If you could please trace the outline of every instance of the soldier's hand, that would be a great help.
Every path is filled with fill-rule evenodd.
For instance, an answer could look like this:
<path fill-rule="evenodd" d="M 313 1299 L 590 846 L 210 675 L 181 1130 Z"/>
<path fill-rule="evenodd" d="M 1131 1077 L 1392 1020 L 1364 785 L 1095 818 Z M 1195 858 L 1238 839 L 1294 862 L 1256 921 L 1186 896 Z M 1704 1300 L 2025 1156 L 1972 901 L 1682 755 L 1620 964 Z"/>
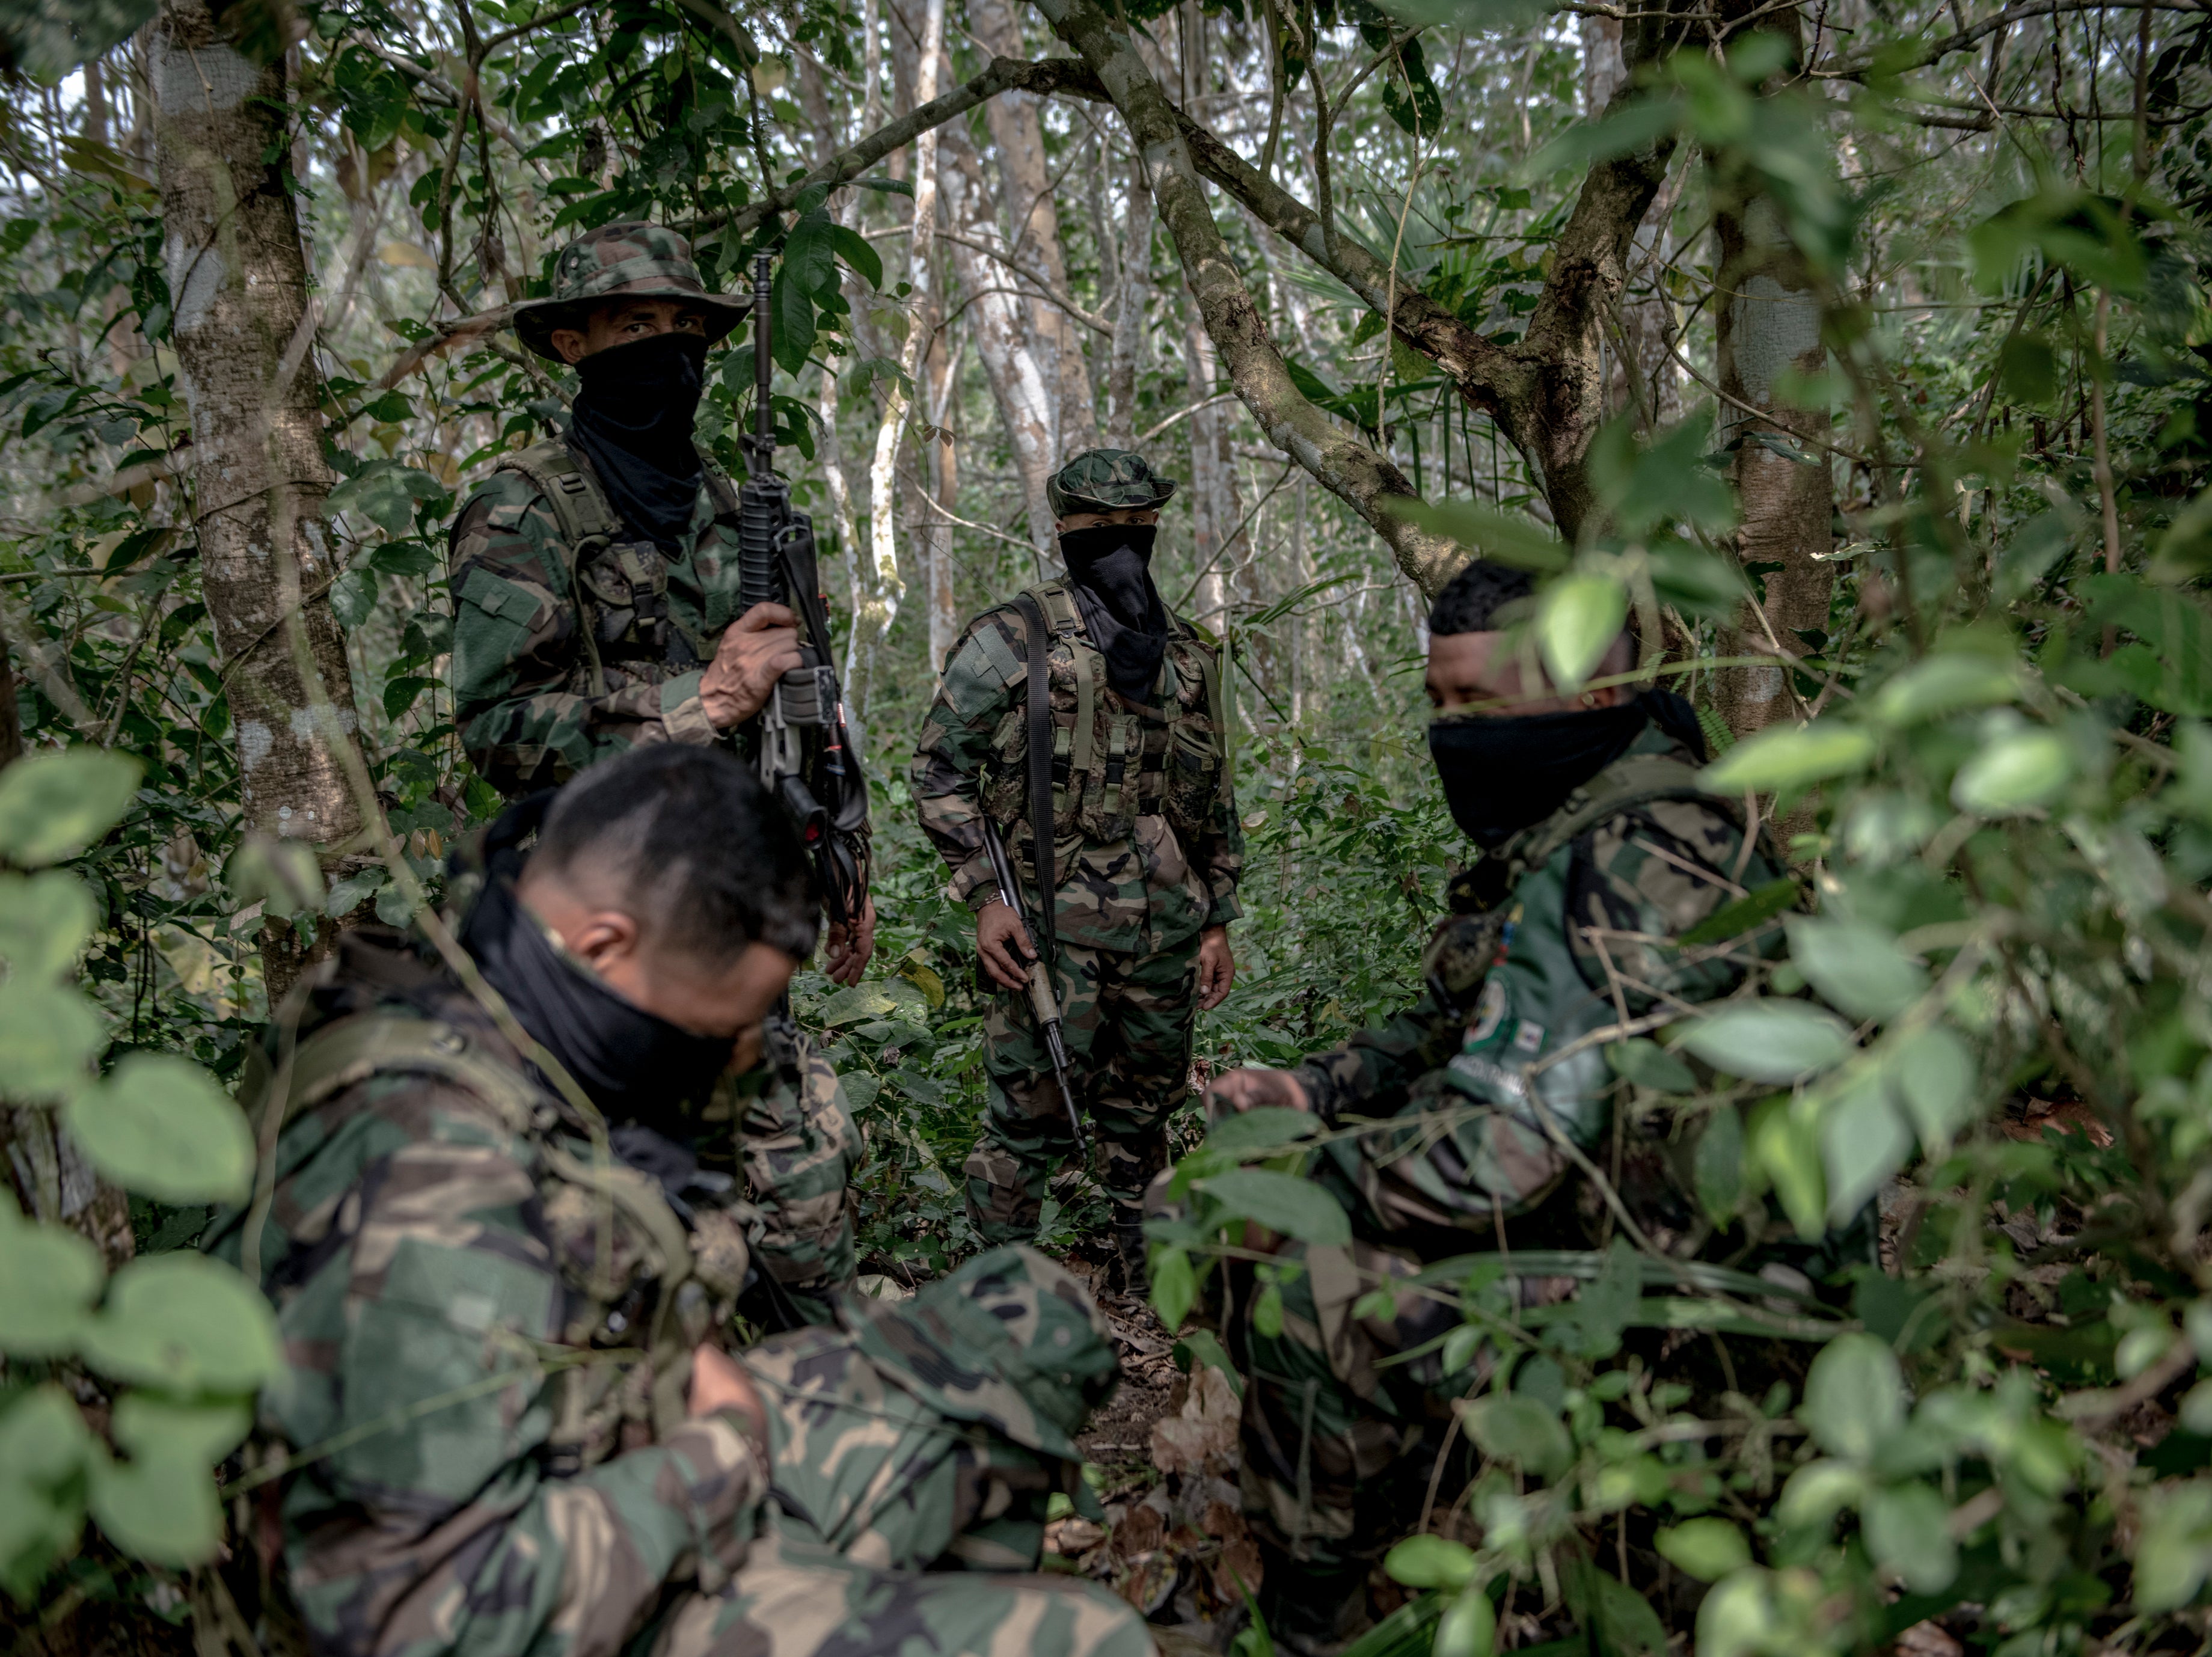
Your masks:
<path fill-rule="evenodd" d="M 689 1414 L 696 1419 L 724 1409 L 733 1409 L 744 1419 L 748 1433 L 757 1443 L 764 1440 L 766 1421 L 764 1407 L 754 1381 L 741 1363 L 712 1345 L 702 1344 L 694 1350 L 688 1401 Z"/>
<path fill-rule="evenodd" d="M 714 659 L 702 676 L 701 696 L 708 719 L 719 729 L 727 729 L 755 716 L 765 704 L 775 683 L 784 673 L 802 665 L 795 614 L 781 604 L 762 604 L 754 605 L 723 633 Z"/>
<path fill-rule="evenodd" d="M 1036 952 L 1019 917 L 1004 903 L 994 900 L 978 913 L 976 928 L 978 954 L 989 974 L 1000 985 L 1010 990 L 1023 990 L 1029 982 L 1028 962 L 1036 959 Z"/>
<path fill-rule="evenodd" d="M 1201 935 L 1196 962 L 1198 1005 L 1201 1011 L 1210 1011 L 1220 1005 L 1231 990 L 1235 978 L 1235 964 L 1224 925 L 1206 927 Z"/>
<path fill-rule="evenodd" d="M 866 897 L 857 925 L 835 924 L 829 930 L 823 971 L 835 982 L 847 986 L 858 983 L 873 952 L 877 915 L 872 894 Z"/>
<path fill-rule="evenodd" d="M 1291 1071 L 1261 1068 L 1246 1068 L 1226 1072 L 1216 1077 L 1208 1088 L 1208 1102 L 1221 1101 L 1237 1114 L 1263 1108 L 1283 1108 L 1310 1112 L 1311 1103 L 1300 1080 Z"/>

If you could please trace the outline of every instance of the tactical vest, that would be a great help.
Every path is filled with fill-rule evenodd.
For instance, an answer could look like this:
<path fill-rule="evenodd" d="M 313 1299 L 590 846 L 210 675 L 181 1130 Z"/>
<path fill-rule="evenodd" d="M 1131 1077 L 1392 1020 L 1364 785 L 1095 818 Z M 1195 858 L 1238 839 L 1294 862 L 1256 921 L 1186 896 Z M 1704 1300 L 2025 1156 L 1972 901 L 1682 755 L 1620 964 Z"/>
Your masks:
<path fill-rule="evenodd" d="M 692 1350 L 714 1329 L 727 1326 L 751 1262 L 746 1227 L 733 1211 L 699 1207 L 681 1219 L 655 1180 L 564 1131 L 568 1114 L 509 1059 L 454 1024 L 384 1005 L 331 1021 L 301 1040 L 288 1065 L 283 1122 L 374 1077 L 407 1075 L 431 1077 L 465 1092 L 486 1106 L 506 1130 L 534 1147 L 545 1223 L 567 1289 L 558 1338 L 580 1361 L 560 1362 L 553 1379 L 552 1422 L 542 1454 L 548 1472 L 559 1477 L 582 1470 L 637 1442 L 660 1439 L 684 1422 Z M 252 1046 L 239 1101 L 251 1120 L 258 1120 L 275 1077 L 262 1047 Z"/>
<path fill-rule="evenodd" d="M 650 539 L 630 537 L 595 476 L 564 442 L 552 439 L 501 457 L 494 470 L 514 471 L 533 484 L 556 516 L 568 555 L 592 695 L 606 695 L 605 667 L 612 664 L 638 679 L 672 677 L 703 665 L 714 655 L 709 641 L 684 628 L 668 603 L 669 556 Z M 728 479 L 710 464 L 703 472 L 720 519 L 735 524 L 738 502 Z"/>
<path fill-rule="evenodd" d="M 1131 707 L 1110 696 L 1104 656 L 1091 640 L 1065 580 L 1033 586 L 1024 592 L 1046 618 L 1053 726 L 1052 783 L 1054 839 L 1109 842 L 1129 837 L 1139 817 L 1161 815 L 1182 835 L 1201 831 L 1213 803 L 1230 787 L 1226 728 L 1216 650 L 1186 627 L 1172 631 L 1152 706 Z M 1028 822 L 1026 698 L 1010 706 L 994 729 L 982 796 L 986 811 L 1000 822 Z M 982 626 L 971 635 L 1008 687 L 1022 683 L 1025 673 L 995 627 Z M 1195 706 L 1186 706 L 1186 692 L 1195 689 Z"/>
<path fill-rule="evenodd" d="M 1556 1127 L 1587 1147 L 1602 1126 L 1612 1077 L 1601 1042 L 1577 1047 L 1581 1039 L 1619 1022 L 1614 1001 L 1587 981 L 1567 932 L 1574 844 L 1612 816 L 1662 800 L 1691 801 L 1734 817 L 1734 808 L 1698 787 L 1697 768 L 1665 754 L 1637 754 L 1616 762 L 1575 792 L 1553 815 L 1519 833 L 1469 872 L 1488 878 L 1455 883 L 1454 899 L 1474 907 L 1444 922 L 1432 939 L 1424 962 L 1432 991 L 1467 1020 L 1461 1047 L 1441 1077 L 1446 1096 L 1499 1109 L 1544 1138 Z M 1455 1188 L 1423 1165 L 1404 1168 L 1431 1209 L 1458 1213 L 1457 1223 L 1480 1229 L 1494 1222 L 1490 1196 L 1474 1184 Z M 1390 1130 L 1382 1138 L 1411 1151 L 1422 1141 L 1421 1132 Z M 1368 1154 L 1389 1162 L 1378 1140 Z"/>

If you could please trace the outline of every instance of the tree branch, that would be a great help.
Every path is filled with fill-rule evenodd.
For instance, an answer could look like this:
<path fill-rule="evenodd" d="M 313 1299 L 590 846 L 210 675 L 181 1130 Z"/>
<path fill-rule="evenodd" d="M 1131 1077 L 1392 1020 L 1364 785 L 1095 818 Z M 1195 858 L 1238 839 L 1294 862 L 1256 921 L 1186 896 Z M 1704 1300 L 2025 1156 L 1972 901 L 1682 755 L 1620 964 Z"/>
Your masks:
<path fill-rule="evenodd" d="M 1396 465 L 1332 422 L 1299 391 L 1216 225 L 1181 118 L 1132 45 L 1128 32 L 1091 0 L 1037 0 L 1058 36 L 1078 50 L 1121 114 L 1145 158 L 1154 195 L 1206 328 L 1230 369 L 1232 385 L 1271 440 L 1358 513 L 1391 548 L 1401 569 L 1425 592 L 1434 593 L 1463 561 L 1455 544 L 1401 519 L 1390 510 L 1393 501 L 1419 499 Z"/>

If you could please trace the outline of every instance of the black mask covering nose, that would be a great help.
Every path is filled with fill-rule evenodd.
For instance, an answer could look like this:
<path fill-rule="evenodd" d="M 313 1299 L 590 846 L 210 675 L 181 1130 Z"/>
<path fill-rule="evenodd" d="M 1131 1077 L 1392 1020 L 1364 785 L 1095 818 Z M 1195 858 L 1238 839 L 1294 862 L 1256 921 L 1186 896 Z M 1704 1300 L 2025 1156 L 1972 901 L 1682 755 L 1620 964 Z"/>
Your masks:
<path fill-rule="evenodd" d="M 1058 543 L 1068 569 L 1076 603 L 1091 640 L 1105 659 L 1109 685 L 1133 702 L 1152 701 L 1169 636 L 1167 616 L 1148 568 L 1158 526 L 1103 525 L 1061 532 Z"/>
<path fill-rule="evenodd" d="M 631 530 L 665 548 L 674 548 L 691 520 L 703 470 L 692 439 L 708 343 L 701 335 L 672 331 L 603 349 L 575 365 L 582 385 L 574 404 L 569 438 L 587 456 L 616 512 Z"/>
<path fill-rule="evenodd" d="M 519 802 L 495 822 L 485 837 L 485 884 L 463 923 L 459 939 L 526 1031 L 551 1053 L 611 1122 L 670 1120 L 682 1104 L 705 1102 L 732 1058 L 733 1039 L 697 1035 L 635 1005 L 559 950 L 515 895 L 514 881 L 525 862 L 518 845 L 541 821 L 552 791 Z"/>
<path fill-rule="evenodd" d="M 1433 719 L 1429 728 L 1430 748 L 1451 814 L 1461 828 L 1486 850 L 1495 850 L 1517 832 L 1556 812 L 1573 792 L 1626 753 L 1648 723 L 1655 723 L 1702 762 L 1705 746 L 1693 710 L 1686 700 L 1671 691 L 1648 691 L 1612 707 L 1513 716 L 1446 713 Z"/>

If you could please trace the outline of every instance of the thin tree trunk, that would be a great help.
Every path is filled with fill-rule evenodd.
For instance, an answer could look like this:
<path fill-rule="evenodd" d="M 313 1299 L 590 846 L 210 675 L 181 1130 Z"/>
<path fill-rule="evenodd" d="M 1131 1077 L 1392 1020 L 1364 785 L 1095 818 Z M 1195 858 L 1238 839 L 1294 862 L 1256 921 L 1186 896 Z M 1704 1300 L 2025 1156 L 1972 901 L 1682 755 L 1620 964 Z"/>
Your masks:
<path fill-rule="evenodd" d="M 1229 597 L 1229 573 L 1224 540 L 1234 525 L 1220 521 L 1220 493 L 1215 476 L 1219 457 L 1206 418 L 1215 411 L 1208 410 L 1192 415 L 1186 422 L 1190 469 L 1184 512 L 1190 526 L 1191 555 L 1195 572 L 1194 620 L 1217 634 L 1224 630 Z M 1213 394 L 1216 361 L 1202 325 L 1196 316 L 1187 316 L 1185 333 L 1186 396 L 1194 408 Z"/>
<path fill-rule="evenodd" d="M 1066 270 L 1036 96 L 1010 91 L 990 100 L 986 108 L 1000 177 L 1012 252 L 1018 262 L 1041 271 L 1058 292 L 1067 292 Z M 1057 391 L 1053 448 L 1055 464 L 1071 452 L 1096 446 L 1098 440 L 1091 382 L 1077 324 L 1051 300 L 1032 296 L 1025 304 L 1029 330 Z M 979 43 L 996 55 L 1018 59 L 1026 54 L 1020 23 L 1008 0 L 970 0 L 968 10 L 970 28 Z"/>
<path fill-rule="evenodd" d="M 1234 386 L 1270 439 L 1352 506 L 1391 547 L 1400 566 L 1425 591 L 1435 591 L 1463 561 L 1455 544 L 1394 515 L 1391 504 L 1416 499 L 1408 482 L 1394 464 L 1334 423 L 1297 390 L 1218 229 L 1176 112 L 1134 49 L 1127 32 L 1091 0 L 1039 0 L 1040 9 L 1097 75 L 1147 159 L 1152 190 L 1206 329 L 1228 367 Z"/>
<path fill-rule="evenodd" d="M 915 538 L 921 562 L 926 572 L 929 660 L 939 672 L 957 636 L 960 619 L 956 592 L 952 525 L 945 514 L 956 507 L 957 480 L 957 454 L 944 429 L 954 391 L 957 366 L 941 335 L 927 361 L 927 411 L 933 429 L 920 446 L 915 469 L 922 512 Z"/>
<path fill-rule="evenodd" d="M 897 453 L 907 428 L 923 355 L 932 336 L 934 313 L 930 303 L 932 259 L 939 189 L 938 130 L 930 127 L 918 135 L 914 144 L 914 205 L 908 241 L 908 282 L 911 297 L 907 331 L 897 361 L 902 378 L 888 384 L 870 472 L 871 536 L 879 637 L 889 630 L 905 587 L 898 569 L 895 527 Z M 945 0 L 927 0 L 915 80 L 917 108 L 937 96 L 945 21 Z"/>
<path fill-rule="evenodd" d="M 331 480 L 324 462 L 317 378 L 308 356 L 314 325 L 294 198 L 280 170 L 289 91 L 281 62 L 257 66 L 219 37 L 205 0 L 167 0 L 148 38 L 168 283 L 175 307 L 173 336 L 192 423 L 194 479 L 204 588 L 226 668 L 248 830 L 309 841 L 327 859 L 359 835 L 362 813 L 348 786 L 340 753 L 355 740 L 356 714 L 343 643 L 325 594 L 338 570 L 320 520 Z M 270 995 L 279 998 L 305 961 L 295 933 L 264 928 L 261 947 Z"/>
<path fill-rule="evenodd" d="M 1141 155 L 1132 150 L 1127 190 L 1120 282 L 1110 352 L 1108 390 L 1109 414 L 1108 445 L 1127 450 L 1133 446 L 1138 374 L 1140 370 L 1150 286 L 1154 205 L 1151 191 L 1145 181 Z"/>

